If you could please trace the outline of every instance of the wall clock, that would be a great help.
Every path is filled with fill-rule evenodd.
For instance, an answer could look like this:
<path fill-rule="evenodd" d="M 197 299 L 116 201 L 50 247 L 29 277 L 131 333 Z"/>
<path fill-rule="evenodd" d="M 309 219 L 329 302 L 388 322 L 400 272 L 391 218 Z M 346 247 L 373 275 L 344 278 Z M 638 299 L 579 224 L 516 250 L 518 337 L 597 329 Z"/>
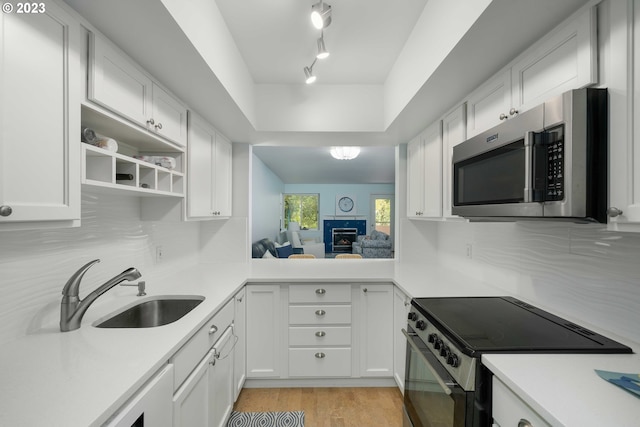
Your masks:
<path fill-rule="evenodd" d="M 336 215 L 356 215 L 356 210 L 355 197 L 347 195 L 337 195 L 336 198 Z"/>

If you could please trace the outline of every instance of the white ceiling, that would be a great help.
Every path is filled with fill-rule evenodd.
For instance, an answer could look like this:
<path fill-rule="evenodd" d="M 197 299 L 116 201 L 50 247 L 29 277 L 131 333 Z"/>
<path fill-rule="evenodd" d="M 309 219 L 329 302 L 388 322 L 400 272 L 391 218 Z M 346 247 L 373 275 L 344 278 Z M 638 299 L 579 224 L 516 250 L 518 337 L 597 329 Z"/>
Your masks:
<path fill-rule="evenodd" d="M 403 0 L 391 2 L 384 0 L 329 0 L 325 3 L 332 6 L 332 22 L 324 32 L 325 44 L 331 55 L 327 58 L 318 61 L 313 69 L 318 77 L 317 83 L 344 84 L 383 84 L 386 78 L 428 0 Z M 311 7 L 317 0 L 215 0 L 255 83 L 299 84 L 304 81 L 303 67 L 309 66 L 315 57 L 317 50 L 316 41 L 322 33 L 311 25 L 310 17 Z"/>
<path fill-rule="evenodd" d="M 276 147 L 254 146 L 253 151 L 260 160 L 266 165 L 286 184 L 354 184 L 395 183 L 395 148 L 390 146 L 380 147 L 362 146 L 359 156 L 352 160 L 337 160 L 330 156 L 330 147 Z"/>
<path fill-rule="evenodd" d="M 492 0 L 486 9 L 431 74 L 422 77 L 424 81 L 390 125 L 375 130 L 355 131 L 340 129 L 321 131 L 281 129 L 257 130 L 247 114 L 247 104 L 240 102 L 227 83 L 236 83 L 240 80 L 219 75 L 198 47 L 193 45 L 185 28 L 181 28 L 166 6 L 168 2 L 181 5 L 179 0 L 64 0 L 172 91 L 234 142 L 252 143 L 265 163 L 282 161 L 284 165 L 273 166 L 279 170 L 293 171 L 288 165 L 307 165 L 300 173 L 309 176 L 315 173 L 312 168 L 324 161 L 325 155 L 320 148 L 335 145 L 351 145 L 387 147 L 406 142 L 460 101 L 476 87 L 589 0 Z M 400 0 L 392 2 L 377 0 L 326 0 L 333 8 L 333 23 L 325 30 L 325 41 L 332 55 L 315 66 L 320 91 L 323 84 L 347 88 L 369 85 L 383 86 L 401 50 L 417 31 L 416 25 L 429 0 Z M 299 94 L 303 76 L 302 68 L 312 62 L 316 49 L 315 40 L 320 33 L 310 25 L 309 12 L 314 0 L 190 0 L 202 7 L 215 3 L 251 80 L 243 93 L 252 93 L 260 86 L 273 84 L 291 88 L 291 94 Z M 374 168 L 354 168 L 354 177 L 339 179 L 352 182 L 380 182 L 380 176 L 366 177 Z M 281 146 L 306 147 L 299 150 L 284 150 Z M 270 102 L 252 108 L 272 108 Z M 287 177 L 283 181 L 303 178 Z M 324 164 L 319 170 L 329 170 Z"/>

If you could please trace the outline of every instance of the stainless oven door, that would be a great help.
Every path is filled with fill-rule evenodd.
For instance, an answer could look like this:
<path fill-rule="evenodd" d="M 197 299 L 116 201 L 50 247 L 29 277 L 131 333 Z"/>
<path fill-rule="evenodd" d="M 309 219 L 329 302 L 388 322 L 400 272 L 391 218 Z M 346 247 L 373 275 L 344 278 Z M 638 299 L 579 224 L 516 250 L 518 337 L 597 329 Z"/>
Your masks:
<path fill-rule="evenodd" d="M 404 397 L 405 427 L 473 427 L 473 392 L 465 392 L 448 373 L 422 340 L 408 327 L 409 332 L 402 330 L 407 338 L 407 348 Z"/>

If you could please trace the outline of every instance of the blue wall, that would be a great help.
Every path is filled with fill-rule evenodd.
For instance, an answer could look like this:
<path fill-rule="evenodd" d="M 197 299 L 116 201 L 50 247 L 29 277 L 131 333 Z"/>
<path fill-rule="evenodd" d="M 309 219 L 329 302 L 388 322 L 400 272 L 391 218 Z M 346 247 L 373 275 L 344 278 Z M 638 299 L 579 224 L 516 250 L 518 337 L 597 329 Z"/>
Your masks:
<path fill-rule="evenodd" d="M 280 219 L 281 215 L 280 211 L 281 195 L 284 191 L 285 186 L 278 176 L 273 173 L 258 157 L 252 154 L 252 184 L 251 193 L 252 229 L 251 234 L 252 242 L 266 237 L 275 240 L 280 230 Z"/>

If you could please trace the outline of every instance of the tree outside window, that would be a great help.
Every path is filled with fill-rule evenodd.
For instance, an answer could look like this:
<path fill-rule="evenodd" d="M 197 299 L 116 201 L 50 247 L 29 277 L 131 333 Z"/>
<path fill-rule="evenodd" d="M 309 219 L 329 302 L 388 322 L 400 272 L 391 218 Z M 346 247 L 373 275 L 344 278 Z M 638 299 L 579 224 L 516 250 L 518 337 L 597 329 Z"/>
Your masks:
<path fill-rule="evenodd" d="M 283 210 L 284 228 L 287 229 L 290 222 L 298 222 L 301 229 L 318 230 L 319 204 L 319 194 L 283 194 Z"/>
<path fill-rule="evenodd" d="M 386 234 L 390 234 L 391 226 L 391 198 L 377 198 L 375 201 L 375 229 L 379 231 L 385 232 Z"/>

